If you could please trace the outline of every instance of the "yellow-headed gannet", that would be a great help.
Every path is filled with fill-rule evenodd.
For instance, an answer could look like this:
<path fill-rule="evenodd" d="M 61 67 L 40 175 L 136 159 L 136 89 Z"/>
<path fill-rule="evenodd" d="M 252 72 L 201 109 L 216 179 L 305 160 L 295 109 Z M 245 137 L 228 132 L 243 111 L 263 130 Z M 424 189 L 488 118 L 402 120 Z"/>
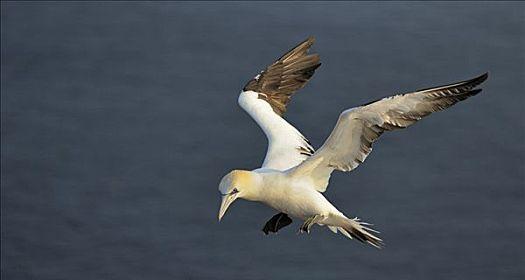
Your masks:
<path fill-rule="evenodd" d="M 407 127 L 431 113 L 442 110 L 479 93 L 481 89 L 474 88 L 487 79 L 488 73 L 470 80 L 384 98 L 368 104 L 343 111 L 330 135 L 316 152 L 305 137 L 282 117 L 293 94 L 307 83 L 321 63 L 318 54 L 307 54 L 315 39 L 311 37 L 288 52 L 247 83 L 238 99 L 239 105 L 251 116 L 264 132 L 268 140 L 268 148 L 262 167 L 251 171 L 235 170 L 224 176 L 219 185 L 222 201 L 218 216 L 220 221 L 230 205 L 238 198 L 261 202 L 280 212 L 266 223 L 263 229 L 264 233 L 275 232 L 293 222 L 289 216 L 304 220 L 299 232 L 309 232 L 312 224 L 325 225 L 335 233 L 340 232 L 346 236 L 379 247 L 383 244 L 382 240 L 373 234 L 378 232 L 370 228 L 370 224 L 362 222 L 357 218 L 348 218 L 327 200 L 322 194 L 328 186 L 330 175 L 334 170 L 351 171 L 364 161 L 372 150 L 372 145 L 383 132 Z"/>

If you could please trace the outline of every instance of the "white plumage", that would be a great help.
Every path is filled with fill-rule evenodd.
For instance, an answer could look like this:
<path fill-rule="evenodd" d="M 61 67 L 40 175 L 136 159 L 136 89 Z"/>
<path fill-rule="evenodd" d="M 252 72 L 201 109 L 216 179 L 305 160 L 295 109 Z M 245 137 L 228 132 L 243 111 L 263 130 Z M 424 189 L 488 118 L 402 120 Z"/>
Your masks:
<path fill-rule="evenodd" d="M 284 171 L 299 164 L 309 156 L 298 151 L 298 147 L 307 147 L 313 151 L 313 149 L 306 141 L 304 136 L 294 127 L 274 112 L 269 104 L 262 99 L 258 99 L 258 93 L 251 91 L 243 91 L 239 96 L 238 103 L 256 122 L 261 128 L 265 134 L 268 140 L 268 146 L 267 153 L 261 168 L 271 169 Z"/>
<path fill-rule="evenodd" d="M 315 40 L 310 37 L 277 60 L 249 82 L 239 96 L 239 105 L 251 116 L 264 132 L 268 140 L 268 148 L 262 167 L 251 171 L 235 170 L 224 176 L 218 188 L 223 197 L 219 214 L 219 221 L 231 203 L 238 198 L 261 202 L 280 212 L 267 222 L 263 230 L 266 234 L 277 231 L 292 222 L 289 216 L 306 220 L 299 230 L 309 232 L 312 225 L 327 225 L 330 230 L 372 245 L 379 248 L 382 244 L 382 240 L 375 236 L 376 231 L 357 218 L 349 219 L 326 199 L 322 194 L 328 186 L 331 173 L 335 170 L 351 171 L 364 161 L 372 150 L 372 145 L 383 132 L 407 127 L 433 112 L 442 110 L 479 93 L 481 89 L 474 88 L 487 79 L 487 74 L 462 82 L 389 97 L 342 112 L 332 132 L 316 153 L 306 138 L 282 117 L 293 94 L 305 85 L 320 65 L 318 54 L 308 54 L 308 50 Z"/>

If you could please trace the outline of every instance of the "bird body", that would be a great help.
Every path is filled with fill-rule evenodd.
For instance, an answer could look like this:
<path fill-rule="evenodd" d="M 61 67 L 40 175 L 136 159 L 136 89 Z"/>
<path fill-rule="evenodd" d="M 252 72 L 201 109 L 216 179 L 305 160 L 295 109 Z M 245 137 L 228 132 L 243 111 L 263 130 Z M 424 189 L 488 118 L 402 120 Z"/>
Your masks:
<path fill-rule="evenodd" d="M 262 203 L 278 211 L 299 219 L 309 221 L 301 227 L 300 232 L 309 232 L 312 225 L 317 224 L 322 226 L 327 225 L 335 234 L 339 231 L 346 236 L 350 238 L 356 238 L 362 242 L 366 242 L 378 248 L 382 246 L 382 240 L 372 234 L 376 230 L 366 227 L 371 224 L 360 222 L 357 218 L 349 219 L 324 197 L 321 193 L 316 190 L 313 180 L 307 176 L 302 176 L 293 170 L 283 171 L 264 169 L 257 169 L 252 171 L 240 170 L 235 170 L 226 175 L 221 182 L 219 190 L 224 194 L 232 193 L 232 191 L 228 191 L 228 186 L 237 186 L 244 191 L 233 191 L 234 196 L 232 200 L 227 200 L 230 196 L 226 196 L 227 207 L 230 201 L 239 198 Z M 219 215 L 220 219 L 224 213 L 222 210 Z M 313 220 L 308 220 L 312 218 L 317 218 Z"/>
<path fill-rule="evenodd" d="M 440 111 L 479 93 L 481 89 L 475 88 L 489 77 L 486 73 L 473 79 L 451 84 L 388 97 L 360 106 L 348 109 L 341 113 L 333 130 L 320 148 L 316 152 L 308 140 L 293 126 L 282 117 L 293 94 L 306 84 L 320 65 L 318 54 L 307 54 L 315 39 L 311 37 L 288 52 L 247 83 L 238 99 L 238 103 L 254 120 L 261 128 L 268 140 L 268 148 L 262 167 L 251 171 L 243 170 L 235 170 L 224 176 L 219 185 L 219 190 L 223 198 L 219 212 L 220 221 L 231 203 L 239 198 L 263 203 L 280 212 L 266 223 L 263 229 L 264 233 L 275 232 L 293 222 L 289 216 L 305 221 L 299 231 L 309 232 L 312 225 L 316 224 L 327 227 L 335 233 L 339 232 L 348 237 L 379 247 L 383 244 L 381 239 L 374 235 L 377 231 L 370 228 L 370 224 L 361 221 L 357 218 L 349 219 L 325 198 L 322 193 L 327 190 L 331 173 L 336 170 L 345 172 L 354 170 L 365 160 L 372 150 L 372 144 L 385 132 L 405 128 L 434 112 Z"/>
<path fill-rule="evenodd" d="M 315 190 L 312 180 L 307 177 L 294 176 L 290 172 L 274 171 L 268 171 L 262 172 L 255 170 L 251 176 L 257 176 L 262 178 L 258 181 L 262 184 L 259 186 L 260 190 L 258 200 L 280 212 L 285 213 L 293 217 L 304 220 L 314 215 L 321 215 L 328 216 L 328 214 L 333 214 L 342 215 L 322 194 Z"/>

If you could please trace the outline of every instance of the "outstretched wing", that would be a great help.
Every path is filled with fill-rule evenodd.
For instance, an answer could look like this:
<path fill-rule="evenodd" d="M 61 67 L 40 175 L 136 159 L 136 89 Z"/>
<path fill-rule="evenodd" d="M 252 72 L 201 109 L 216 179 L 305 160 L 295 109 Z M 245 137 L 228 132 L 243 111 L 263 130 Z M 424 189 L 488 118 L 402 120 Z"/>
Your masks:
<path fill-rule="evenodd" d="M 313 156 L 289 172 L 297 172 L 304 175 L 308 174 L 315 181 L 317 190 L 321 192 L 325 191 L 327 186 L 330 175 L 333 170 L 350 171 L 354 169 L 365 160 L 372 150 L 372 144 L 386 131 L 405 128 L 434 112 L 440 111 L 479 93 L 481 89 L 474 88 L 487 79 L 487 73 L 473 79 L 449 85 L 422 90 L 416 92 L 388 97 L 372 103 L 344 111 L 340 116 L 334 129 L 321 148 Z"/>
<path fill-rule="evenodd" d="M 305 85 L 313 75 L 315 71 L 320 65 L 320 59 L 318 54 L 308 54 L 309 49 L 315 41 L 314 37 L 310 37 L 285 54 L 246 84 L 243 91 L 253 91 L 259 93 L 259 97 L 269 103 L 272 108 L 278 115 L 282 116 L 285 112 L 288 104 L 293 94 L 299 89 L 305 86 Z"/>
<path fill-rule="evenodd" d="M 308 50 L 314 42 L 314 38 L 310 37 L 285 54 L 246 84 L 239 97 L 239 104 L 257 123 L 268 138 L 268 148 L 262 168 L 285 170 L 295 166 L 315 152 L 306 138 L 294 127 L 281 117 L 285 112 L 292 95 L 306 84 L 320 65 L 318 54 L 308 54 Z"/>

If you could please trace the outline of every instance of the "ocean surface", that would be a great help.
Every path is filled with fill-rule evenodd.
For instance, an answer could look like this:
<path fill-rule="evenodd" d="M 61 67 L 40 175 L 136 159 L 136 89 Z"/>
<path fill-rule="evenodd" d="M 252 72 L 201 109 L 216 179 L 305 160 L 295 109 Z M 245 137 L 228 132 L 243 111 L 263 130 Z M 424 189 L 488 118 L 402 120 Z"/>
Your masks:
<path fill-rule="evenodd" d="M 283 3 L 203 2 L 1 2 L 1 278 L 6 280 L 31 279 L 302 279 L 525 279 L 525 4 L 485 2 L 438 3 L 292 2 Z M 349 174 L 334 173 L 326 195 L 342 212 L 375 224 L 387 246 L 380 251 L 317 226 L 308 234 L 297 235 L 298 220 L 275 235 L 265 236 L 260 229 L 276 211 L 257 203 L 242 201 L 234 203 L 221 223 L 216 220 L 219 204 L 218 182 L 231 169 L 254 169 L 261 165 L 267 141 L 255 123 L 236 104 L 238 93 L 245 83 L 285 51 L 312 34 L 318 40 L 311 51 L 320 53 L 322 64 L 309 84 L 294 97 L 286 116 L 317 148 L 323 143 L 341 111 L 385 96 L 472 78 L 487 71 L 491 74 L 481 94 L 441 113 L 437 113 L 406 130 L 385 134 L 365 163 Z"/>

